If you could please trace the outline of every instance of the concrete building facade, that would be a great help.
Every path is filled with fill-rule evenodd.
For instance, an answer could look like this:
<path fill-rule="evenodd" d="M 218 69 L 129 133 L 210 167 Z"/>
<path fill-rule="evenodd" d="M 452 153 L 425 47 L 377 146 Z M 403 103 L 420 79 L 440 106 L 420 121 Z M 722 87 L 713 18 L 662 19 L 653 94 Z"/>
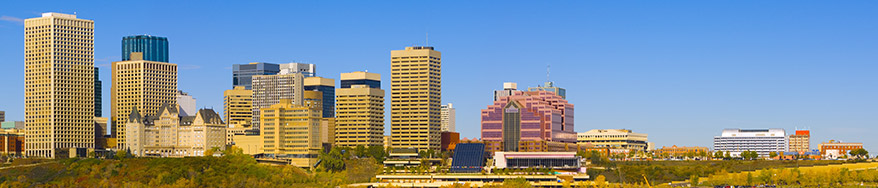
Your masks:
<path fill-rule="evenodd" d="M 455 108 L 454 108 L 452 103 L 448 103 L 447 105 L 442 105 L 441 108 L 441 128 L 440 130 L 444 132 L 455 132 L 456 114 Z"/>
<path fill-rule="evenodd" d="M 252 103 L 252 97 L 253 93 L 252 90 L 245 89 L 245 86 L 235 86 L 234 89 L 224 91 L 224 121 L 231 125 L 232 124 L 250 128 L 251 124 L 253 118 Z"/>
<path fill-rule="evenodd" d="M 73 148 L 94 148 L 94 129 L 93 118 L 95 117 L 94 90 L 94 24 L 93 20 L 79 19 L 76 15 L 56 13 L 43 13 L 41 17 L 24 19 L 24 60 L 25 64 L 24 77 L 24 95 L 26 131 L 25 142 L 26 155 L 33 157 L 54 158 L 60 149 Z"/>
<path fill-rule="evenodd" d="M 125 131 L 127 119 L 135 107 L 142 116 L 156 116 L 163 104 L 167 103 L 172 106 L 176 107 L 177 103 L 177 65 L 172 63 L 151 61 L 143 60 L 141 52 L 133 52 L 131 55 L 132 59 L 128 61 L 120 61 L 112 63 L 111 107 L 111 137 L 116 139 L 116 143 L 118 148 L 125 146 Z"/>
<path fill-rule="evenodd" d="M 642 133 L 636 133 L 630 130 L 624 129 L 593 129 L 588 131 L 577 134 L 577 144 L 590 144 L 594 147 L 604 147 L 614 149 L 627 149 L 644 152 L 648 150 L 648 134 Z"/>
<path fill-rule="evenodd" d="M 177 104 L 179 105 L 179 110 L 182 116 L 192 116 L 196 113 L 197 107 L 197 102 L 195 98 L 187 93 L 182 91 L 183 90 L 178 90 L 178 91 L 176 95 Z"/>
<path fill-rule="evenodd" d="M 290 99 L 291 102 L 296 105 L 303 105 L 304 79 L 304 75 L 297 73 L 292 74 L 266 75 L 253 75 L 252 80 L 253 95 L 252 102 L 252 114 L 253 114 L 251 122 L 255 129 L 259 129 L 261 114 L 261 109 L 280 103 L 282 99 Z"/>
<path fill-rule="evenodd" d="M 322 117 L 321 108 L 310 106 L 294 105 L 291 99 L 280 99 L 279 103 L 266 108 L 262 108 L 260 115 L 261 120 L 260 130 L 263 142 L 262 150 L 270 157 L 290 160 L 291 164 L 298 167 L 311 168 L 316 164 L 318 155 L 322 148 L 322 143 L 320 140 L 320 128 Z"/>
<path fill-rule="evenodd" d="M 439 150 L 441 126 L 440 114 L 441 92 L 441 53 L 432 47 L 417 46 L 413 47 L 407 47 L 403 50 L 391 50 L 391 135 L 393 148 L 415 148 L 423 150 L 430 149 Z"/>
<path fill-rule="evenodd" d="M 715 135 L 713 149 L 717 151 L 729 152 L 732 157 L 739 157 L 741 152 L 746 151 L 756 151 L 760 156 L 764 157 L 769 156 L 770 152 L 774 152 L 779 154 L 784 152 L 788 149 L 786 147 L 788 143 L 786 137 L 785 130 L 777 128 L 773 128 L 769 129 L 724 129 L 720 137 Z"/>
<path fill-rule="evenodd" d="M 798 153 L 803 154 L 810 151 L 810 131 L 808 130 L 797 130 L 796 129 L 795 134 L 789 136 L 789 151 Z"/>
<path fill-rule="evenodd" d="M 360 145 L 367 146 L 379 146 L 383 145 L 384 131 L 384 101 L 385 91 L 380 88 L 380 74 L 357 71 L 358 72 L 342 73 L 341 78 L 342 87 L 337 90 L 336 95 L 337 102 L 336 105 L 336 119 L 335 142 L 336 146 L 349 147 L 355 147 Z"/>

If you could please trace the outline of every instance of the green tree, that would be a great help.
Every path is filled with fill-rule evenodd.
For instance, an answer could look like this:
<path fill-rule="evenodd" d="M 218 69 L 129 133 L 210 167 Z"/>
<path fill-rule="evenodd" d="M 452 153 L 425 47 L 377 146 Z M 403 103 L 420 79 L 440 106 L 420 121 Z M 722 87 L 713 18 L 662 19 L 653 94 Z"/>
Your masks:
<path fill-rule="evenodd" d="M 127 150 L 120 150 L 116 152 L 115 158 L 118 160 L 125 158 L 129 155 L 128 154 Z"/>
<path fill-rule="evenodd" d="M 773 158 L 778 156 L 778 153 L 776 152 L 770 152 L 769 155 L 770 158 Z"/>
<path fill-rule="evenodd" d="M 322 152 L 318 157 L 320 164 L 321 168 L 327 171 L 331 171 L 336 172 L 344 170 L 344 165 L 345 165 L 344 161 L 345 157 L 342 153 L 341 148 L 334 148 L 328 153 Z"/>
<path fill-rule="evenodd" d="M 723 158 L 723 152 L 721 151 L 717 151 L 715 152 L 713 157 L 716 158 Z"/>

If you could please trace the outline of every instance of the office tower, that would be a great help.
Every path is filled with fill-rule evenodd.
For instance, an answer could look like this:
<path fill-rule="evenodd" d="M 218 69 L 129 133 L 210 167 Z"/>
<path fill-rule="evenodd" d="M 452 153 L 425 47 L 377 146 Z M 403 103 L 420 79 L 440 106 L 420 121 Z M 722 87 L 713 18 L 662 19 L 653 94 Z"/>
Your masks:
<path fill-rule="evenodd" d="M 99 77 L 99 69 L 98 67 L 94 67 L 94 104 L 95 108 L 94 111 L 95 117 L 101 117 L 102 115 L 102 82 Z"/>
<path fill-rule="evenodd" d="M 554 83 L 552 82 L 545 82 L 545 85 L 543 86 L 532 87 L 528 88 L 528 91 L 549 91 L 554 93 L 562 97 L 562 99 L 566 99 L 566 89 L 559 87 L 554 86 Z"/>
<path fill-rule="evenodd" d="M 343 147 L 354 147 L 359 145 L 370 146 L 380 146 L 384 144 L 384 99 L 385 91 L 380 88 L 380 74 L 357 71 L 358 72 L 344 73 L 341 74 L 341 87 L 336 91 L 337 106 L 335 140 L 335 145 Z"/>
<path fill-rule="evenodd" d="M 294 166 L 305 168 L 313 167 L 322 148 L 322 144 L 320 141 L 320 127 L 322 116 L 319 107 L 294 105 L 292 99 L 280 99 L 278 103 L 261 109 L 260 118 L 262 123 L 260 130 L 264 143 L 263 148 L 264 152 L 267 156 L 285 159 L 289 159 Z"/>
<path fill-rule="evenodd" d="M 789 151 L 792 152 L 796 152 L 800 154 L 804 154 L 806 152 L 810 152 L 810 131 L 808 130 L 796 130 L 794 135 L 790 135 L 789 138 Z"/>
<path fill-rule="evenodd" d="M 308 77 L 313 77 L 317 75 L 316 72 L 316 65 L 314 64 L 298 63 L 287 63 L 285 64 L 280 64 L 279 67 L 280 70 L 278 74 L 284 74 L 301 73 L 303 76 Z"/>
<path fill-rule="evenodd" d="M 443 132 L 455 132 L 455 124 L 456 120 L 455 115 L 456 113 L 452 103 L 448 103 L 447 105 L 441 105 L 441 126 L 440 130 Z"/>
<path fill-rule="evenodd" d="M 481 130 L 482 140 L 486 142 L 490 151 L 520 151 L 521 147 L 528 150 L 545 151 L 552 151 L 552 148 L 527 148 L 527 144 L 540 143 L 539 146 L 551 147 L 555 144 L 576 143 L 576 134 L 574 130 L 574 105 L 554 93 L 543 91 L 515 91 L 513 95 L 504 97 L 490 105 L 485 109 L 481 110 Z"/>
<path fill-rule="evenodd" d="M 304 91 L 318 91 L 322 93 L 322 117 L 327 118 L 335 118 L 335 105 L 336 101 L 335 96 L 335 81 L 334 79 L 319 77 L 305 77 L 304 80 Z"/>
<path fill-rule="evenodd" d="M 721 136 L 714 136 L 714 150 L 718 151 L 729 152 L 732 157 L 740 157 L 741 152 L 746 151 L 755 151 L 760 156 L 767 157 L 771 151 L 779 154 L 785 151 L 787 143 L 785 131 L 784 129 L 774 128 L 769 129 L 723 129 Z"/>
<path fill-rule="evenodd" d="M 441 53 L 432 47 L 407 47 L 403 50 L 391 50 L 391 132 L 393 148 L 414 148 L 422 150 L 430 149 L 439 150 L 440 144 L 440 114 L 441 92 Z"/>
<path fill-rule="evenodd" d="M 25 32 L 25 91 L 26 151 L 27 156 L 52 158 L 56 157 L 56 149 L 69 148 L 94 148 L 94 142 L 94 63 L 93 34 L 94 24 L 93 20 L 78 19 L 75 15 L 55 13 L 43 13 L 41 17 L 24 20 Z"/>
<path fill-rule="evenodd" d="M 177 104 L 178 104 L 181 116 L 194 116 L 194 114 L 198 112 L 196 112 L 196 99 L 192 96 L 187 93 L 182 91 L 183 90 L 178 90 L 176 96 Z"/>
<path fill-rule="evenodd" d="M 496 101 L 503 97 L 513 95 L 514 91 L 518 90 L 517 89 L 517 83 L 511 82 L 504 82 L 503 85 L 503 90 L 495 90 L 494 92 L 494 96 L 493 100 Z"/>
<path fill-rule="evenodd" d="M 168 42 L 167 38 L 163 37 L 154 36 L 148 35 L 135 35 L 133 36 L 129 36 L 123 37 L 122 42 L 122 61 L 127 61 L 132 60 L 131 53 L 136 52 L 141 52 L 143 56 L 142 55 L 142 60 L 152 61 L 157 62 L 169 62 L 168 48 L 169 48 Z"/>
<path fill-rule="evenodd" d="M 139 156 L 178 157 L 204 156 L 206 151 L 214 148 L 221 149 L 225 148 L 226 142 L 226 125 L 222 122 L 221 118 L 216 112 L 211 109 L 203 109 L 199 110 L 192 116 L 182 116 L 176 106 L 166 103 L 161 106 L 157 116 L 143 116 L 135 107 L 129 114 L 125 124 L 128 137 L 128 141 L 123 149 L 130 150 L 132 155 Z"/>
<path fill-rule="evenodd" d="M 6 121 L 5 120 L 5 111 L 0 111 L 0 122 Z"/>
<path fill-rule="evenodd" d="M 627 129 L 593 129 L 586 132 L 577 133 L 577 144 L 586 145 L 591 145 L 595 147 L 604 148 L 624 149 L 647 152 L 648 148 L 648 134 L 642 133 L 636 133 Z"/>
<path fill-rule="evenodd" d="M 132 109 L 136 107 L 140 115 L 145 116 L 156 116 L 162 104 L 167 103 L 176 107 L 177 101 L 177 65 L 172 63 L 142 60 L 141 52 L 132 52 L 130 61 L 120 61 L 112 63 L 111 98 L 111 129 L 112 138 L 116 138 L 117 147 L 120 148 L 125 145 L 125 123 Z"/>
<path fill-rule="evenodd" d="M 252 89 L 252 76 L 259 75 L 274 75 L 280 72 L 280 67 L 276 64 L 256 62 L 246 64 L 233 64 L 233 87 L 238 86 L 243 86 L 245 89 L 250 90 Z"/>
<path fill-rule="evenodd" d="M 283 99 L 290 99 L 293 104 L 302 105 L 303 99 L 303 75 L 299 73 L 294 73 L 292 74 L 268 75 L 254 75 L 252 78 L 252 90 L 253 94 L 252 105 L 252 125 L 256 130 L 261 126 L 260 121 L 260 117 L 261 109 L 269 107 L 272 105 L 277 104 Z"/>
<path fill-rule="evenodd" d="M 224 111 L 225 115 L 224 118 L 227 123 L 231 125 L 240 125 L 243 127 L 250 127 L 253 118 L 252 114 L 252 90 L 248 90 L 243 86 L 236 86 L 231 90 L 226 90 L 224 93 Z"/>

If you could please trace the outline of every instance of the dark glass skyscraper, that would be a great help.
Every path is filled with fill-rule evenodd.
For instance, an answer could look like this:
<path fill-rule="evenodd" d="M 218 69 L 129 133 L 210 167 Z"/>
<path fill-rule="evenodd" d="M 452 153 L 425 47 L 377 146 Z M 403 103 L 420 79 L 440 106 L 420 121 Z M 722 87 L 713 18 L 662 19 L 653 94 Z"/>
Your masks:
<path fill-rule="evenodd" d="M 153 61 L 160 62 L 169 62 L 168 47 L 168 41 L 166 37 L 162 37 L 147 35 L 136 35 L 130 36 L 123 37 L 122 42 L 122 61 L 126 61 L 131 60 L 130 53 L 135 52 L 143 52 L 143 60 Z"/>
<path fill-rule="evenodd" d="M 280 72 L 280 66 L 277 64 L 267 63 L 253 62 L 255 63 L 243 64 L 233 64 L 233 86 L 245 86 L 245 88 L 249 90 L 252 89 L 252 76 L 257 75 L 274 75 Z"/>
<path fill-rule="evenodd" d="M 99 78 L 99 69 L 98 67 L 94 67 L 94 104 L 95 112 L 94 110 L 95 117 L 102 117 L 102 83 Z"/>

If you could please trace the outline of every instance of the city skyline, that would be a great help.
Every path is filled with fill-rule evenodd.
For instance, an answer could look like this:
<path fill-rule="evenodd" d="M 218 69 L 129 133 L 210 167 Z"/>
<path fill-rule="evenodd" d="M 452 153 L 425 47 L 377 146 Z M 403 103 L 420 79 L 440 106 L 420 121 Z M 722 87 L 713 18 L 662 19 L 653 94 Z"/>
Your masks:
<path fill-rule="evenodd" d="M 224 91 L 231 88 L 231 65 L 255 62 L 297 62 L 317 64 L 322 69 L 320 75 L 337 80 L 340 73 L 366 70 L 381 74 L 383 80 L 390 80 L 390 51 L 406 47 L 427 45 L 426 32 L 431 45 L 444 54 L 441 104 L 454 103 L 457 110 L 457 131 L 467 138 L 479 137 L 479 110 L 491 103 L 492 91 L 502 89 L 502 82 L 517 82 L 521 91 L 547 82 L 544 67 L 551 65 L 550 81 L 567 90 L 567 100 L 578 106 L 576 132 L 598 129 L 626 129 L 649 134 L 656 147 L 678 145 L 710 147 L 712 138 L 726 128 L 783 128 L 790 132 L 796 127 L 811 127 L 811 148 L 831 139 L 865 143 L 868 150 L 878 139 L 869 137 L 867 132 L 875 125 L 878 106 L 874 58 L 878 39 L 872 35 L 878 28 L 861 17 L 875 16 L 875 4 L 766 3 L 759 7 L 687 2 L 688 7 L 673 7 L 674 3 L 630 5 L 593 3 L 529 7 L 524 2 L 500 6 L 510 10 L 500 17 L 478 12 L 490 4 L 472 3 L 472 8 L 438 4 L 424 23 L 416 23 L 417 18 L 401 18 L 402 13 L 378 13 L 357 18 L 344 17 L 359 15 L 356 4 L 348 4 L 336 10 L 325 4 L 295 4 L 303 13 L 281 13 L 279 7 L 237 7 L 233 5 L 214 5 L 217 10 L 200 9 L 181 11 L 196 5 L 185 2 L 168 7 L 169 15 L 149 15 L 146 9 L 134 9 L 127 19 L 117 16 L 128 11 L 63 3 L 37 6 L 12 2 L 14 10 L 0 10 L 0 60 L 2 68 L 12 73 L 3 75 L 3 87 L 13 89 L 1 94 L 0 110 L 5 110 L 9 121 L 24 121 L 23 28 L 22 19 L 33 18 L 44 12 L 77 13 L 77 17 L 95 21 L 95 65 L 101 68 L 104 101 L 109 101 L 110 62 L 121 61 L 120 41 L 126 36 L 144 34 L 168 37 L 171 62 L 179 66 L 178 87 L 199 99 L 198 108 L 207 107 L 222 112 Z M 547 7 L 562 9 L 545 15 L 518 15 L 514 12 Z M 309 29 L 289 33 L 274 31 L 293 26 L 279 26 L 275 23 L 305 26 Z M 228 28 L 220 23 L 268 29 L 257 30 Z M 227 41 L 210 41 L 223 35 L 241 38 Z M 679 129 L 689 130 L 690 137 L 678 137 Z M 386 96 L 385 115 L 390 117 L 390 101 Z M 372 2 L 369 7 L 379 10 L 384 2 Z M 385 119 L 385 134 L 389 134 L 390 118 Z M 742 8 L 748 8 L 751 15 L 739 15 Z M 110 102 L 104 102 L 102 111 L 109 112 Z M 338 49 L 350 49 L 350 53 L 338 55 Z M 780 6 L 799 7 L 780 10 L 771 9 Z M 463 15 L 448 15 L 453 11 L 463 11 Z M 632 26 L 622 26 L 614 20 L 620 20 Z M 425 3 L 410 3 L 403 6 L 419 6 Z M 390 89 L 390 82 L 384 82 L 381 87 Z M 835 7 L 846 7 L 845 11 L 831 10 Z M 384 30 L 377 26 L 394 26 Z"/>

